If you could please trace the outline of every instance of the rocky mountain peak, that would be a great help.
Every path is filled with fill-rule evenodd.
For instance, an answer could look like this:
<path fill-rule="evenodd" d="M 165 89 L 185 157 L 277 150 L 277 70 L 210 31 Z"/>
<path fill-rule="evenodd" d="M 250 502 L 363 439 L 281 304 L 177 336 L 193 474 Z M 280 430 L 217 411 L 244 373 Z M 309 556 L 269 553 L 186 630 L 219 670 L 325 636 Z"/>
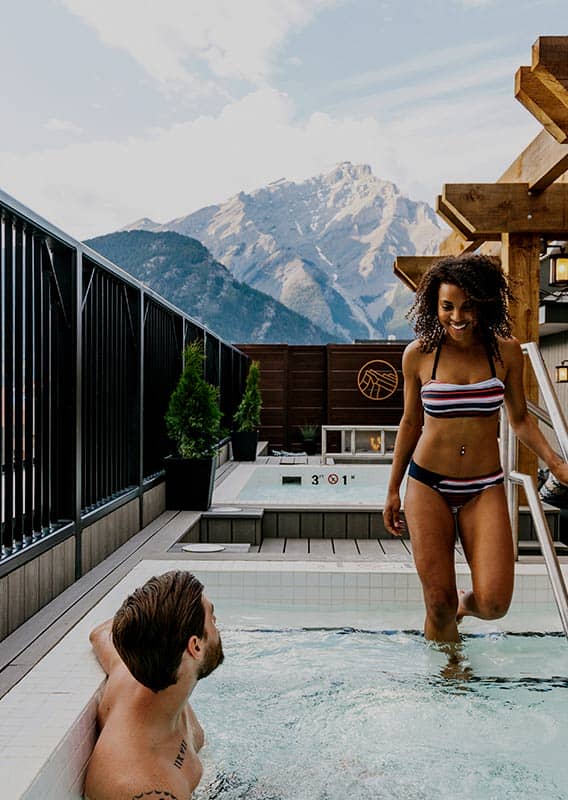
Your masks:
<path fill-rule="evenodd" d="M 443 237 L 434 212 L 426 203 L 414 201 L 402 194 L 396 185 L 374 175 L 369 165 L 344 161 L 326 173 L 298 182 L 281 179 L 251 192 L 241 192 L 222 204 L 208 207 L 160 226 L 159 230 L 172 230 L 198 239 L 241 281 L 272 296 L 293 310 L 306 315 L 321 327 L 342 338 L 385 338 L 389 335 L 408 337 L 411 331 L 403 315 L 412 302 L 411 294 L 393 275 L 393 260 L 396 255 L 432 254 Z"/>
<path fill-rule="evenodd" d="M 127 231 L 139 230 L 152 231 L 156 231 L 160 229 L 160 223 L 155 222 L 149 218 L 143 217 L 128 225 L 120 229 L 122 232 Z"/>

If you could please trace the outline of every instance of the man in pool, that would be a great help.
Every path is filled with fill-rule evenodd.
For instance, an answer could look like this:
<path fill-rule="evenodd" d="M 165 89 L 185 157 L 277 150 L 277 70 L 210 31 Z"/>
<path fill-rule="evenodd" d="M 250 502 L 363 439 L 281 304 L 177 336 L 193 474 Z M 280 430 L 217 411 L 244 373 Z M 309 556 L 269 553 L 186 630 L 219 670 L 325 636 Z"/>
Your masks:
<path fill-rule="evenodd" d="M 89 763 L 86 777 L 85 796 L 86 800 L 140 800 L 147 797 L 175 800 L 187 800 L 201 779 L 202 767 L 197 754 L 204 742 L 203 731 L 188 701 L 197 681 L 211 673 L 223 661 L 223 650 L 212 603 L 204 596 L 202 584 L 189 572 L 175 571 L 152 578 L 127 598 L 112 619 L 100 625 L 91 632 L 90 640 L 98 660 L 108 677 L 98 708 L 99 737 Z"/>

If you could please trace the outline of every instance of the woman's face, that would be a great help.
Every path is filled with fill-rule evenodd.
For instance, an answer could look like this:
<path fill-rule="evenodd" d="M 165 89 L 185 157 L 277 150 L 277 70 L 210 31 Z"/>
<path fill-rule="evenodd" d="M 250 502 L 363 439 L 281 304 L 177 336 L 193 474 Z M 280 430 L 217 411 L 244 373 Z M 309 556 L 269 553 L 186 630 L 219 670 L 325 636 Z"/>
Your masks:
<path fill-rule="evenodd" d="M 443 283 L 439 286 L 438 299 L 438 319 L 447 335 L 458 341 L 466 340 L 472 335 L 472 331 L 476 324 L 475 304 L 462 289 L 453 284 Z"/>

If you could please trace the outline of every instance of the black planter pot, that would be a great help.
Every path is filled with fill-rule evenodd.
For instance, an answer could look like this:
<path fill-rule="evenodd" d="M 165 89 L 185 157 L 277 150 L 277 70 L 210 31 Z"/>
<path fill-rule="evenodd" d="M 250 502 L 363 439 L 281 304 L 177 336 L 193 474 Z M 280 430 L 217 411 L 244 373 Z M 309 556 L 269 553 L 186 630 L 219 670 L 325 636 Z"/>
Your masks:
<path fill-rule="evenodd" d="M 307 455 L 315 455 L 317 451 L 317 442 L 312 439 L 310 440 L 303 440 L 303 448 Z"/>
<path fill-rule="evenodd" d="M 231 434 L 232 454 L 233 460 L 238 461 L 255 461 L 258 441 L 258 431 L 246 432 L 234 432 Z"/>
<path fill-rule="evenodd" d="M 207 510 L 211 504 L 214 482 L 216 462 L 216 456 L 199 459 L 188 459 L 172 456 L 167 456 L 164 461 L 166 477 L 166 508 L 174 510 Z"/>

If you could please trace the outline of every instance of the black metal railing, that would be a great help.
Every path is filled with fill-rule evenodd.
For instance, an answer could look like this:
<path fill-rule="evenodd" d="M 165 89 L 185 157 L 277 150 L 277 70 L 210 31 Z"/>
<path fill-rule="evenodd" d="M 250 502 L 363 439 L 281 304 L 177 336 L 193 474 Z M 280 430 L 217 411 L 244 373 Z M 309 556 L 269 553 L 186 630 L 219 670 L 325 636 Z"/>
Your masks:
<path fill-rule="evenodd" d="M 135 288 L 126 285 L 110 272 L 96 264 L 92 259 L 83 258 L 82 339 L 82 463 L 86 466 L 82 471 L 82 509 L 91 510 L 106 499 L 116 497 L 121 491 L 138 483 L 138 431 L 139 401 L 138 396 L 139 374 L 139 297 Z"/>
<path fill-rule="evenodd" d="M 144 477 L 149 477 L 161 470 L 163 454 L 167 452 L 169 444 L 164 420 L 164 414 L 172 391 L 175 386 L 182 368 L 183 332 L 183 320 L 168 309 L 161 306 L 152 299 L 146 298 L 144 313 L 144 420 L 143 453 Z"/>
<path fill-rule="evenodd" d="M 33 557 L 38 541 L 44 550 L 57 530 L 79 537 L 84 521 L 113 508 L 122 496 L 142 495 L 147 482 L 161 473 L 163 457 L 172 451 L 163 420 L 169 397 L 181 372 L 184 344 L 196 339 L 204 341 L 206 378 L 220 388 L 220 405 L 227 428 L 242 393 L 248 357 L 109 262 L 0 191 L 0 368 L 1 404 L 0 447 L 1 469 L 0 494 L 1 535 L 0 576 Z"/>

